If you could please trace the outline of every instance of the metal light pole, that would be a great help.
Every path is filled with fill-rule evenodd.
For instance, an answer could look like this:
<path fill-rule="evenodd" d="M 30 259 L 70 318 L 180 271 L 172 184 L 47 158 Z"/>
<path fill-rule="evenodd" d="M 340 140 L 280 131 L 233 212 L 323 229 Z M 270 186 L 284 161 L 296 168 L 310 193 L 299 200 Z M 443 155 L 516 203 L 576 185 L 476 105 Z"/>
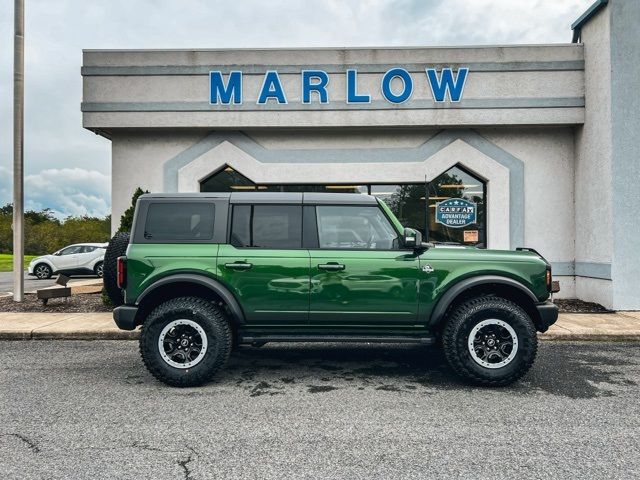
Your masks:
<path fill-rule="evenodd" d="M 14 135 L 13 144 L 14 152 L 13 175 L 13 267 L 14 278 L 13 299 L 17 302 L 24 301 L 24 276 L 23 269 L 24 247 L 24 219 L 23 214 L 24 204 L 23 181 L 24 173 L 23 168 L 24 156 L 23 152 L 24 138 L 24 13 L 24 0 L 15 0 L 14 25 L 14 113 L 13 121 Z"/>

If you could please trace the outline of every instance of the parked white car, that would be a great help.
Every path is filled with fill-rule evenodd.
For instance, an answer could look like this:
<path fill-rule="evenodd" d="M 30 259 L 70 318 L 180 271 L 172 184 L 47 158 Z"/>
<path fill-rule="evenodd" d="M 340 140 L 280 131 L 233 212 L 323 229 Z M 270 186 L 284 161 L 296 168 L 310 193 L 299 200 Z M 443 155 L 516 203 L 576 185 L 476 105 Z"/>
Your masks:
<path fill-rule="evenodd" d="M 103 264 L 107 243 L 85 243 L 71 245 L 63 248 L 54 253 L 35 258 L 30 262 L 27 273 L 40 279 L 48 279 L 54 274 L 63 274 L 68 276 L 77 275 L 95 274 L 99 277 L 103 277 Z"/>

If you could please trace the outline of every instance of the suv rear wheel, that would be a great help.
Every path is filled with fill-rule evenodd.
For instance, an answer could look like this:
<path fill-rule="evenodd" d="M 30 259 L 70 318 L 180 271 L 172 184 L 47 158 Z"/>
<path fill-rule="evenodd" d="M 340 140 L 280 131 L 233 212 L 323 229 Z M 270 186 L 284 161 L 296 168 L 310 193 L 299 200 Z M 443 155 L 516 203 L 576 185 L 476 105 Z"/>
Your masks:
<path fill-rule="evenodd" d="M 181 297 L 164 302 L 153 310 L 143 325 L 140 340 L 140 352 L 147 369 L 159 380 L 171 386 L 182 387 L 198 386 L 209 381 L 227 362 L 232 344 L 232 334 L 227 320 L 222 310 L 214 304 L 204 299 L 192 297 Z"/>
<path fill-rule="evenodd" d="M 443 343 L 445 355 L 449 363 L 456 373 L 473 383 L 488 386 L 501 386 L 511 384 L 520 378 L 532 367 L 537 351 L 537 336 L 534 324 L 526 312 L 510 300 L 493 296 L 483 296 L 468 300 L 455 308 L 445 326 L 443 334 Z"/>

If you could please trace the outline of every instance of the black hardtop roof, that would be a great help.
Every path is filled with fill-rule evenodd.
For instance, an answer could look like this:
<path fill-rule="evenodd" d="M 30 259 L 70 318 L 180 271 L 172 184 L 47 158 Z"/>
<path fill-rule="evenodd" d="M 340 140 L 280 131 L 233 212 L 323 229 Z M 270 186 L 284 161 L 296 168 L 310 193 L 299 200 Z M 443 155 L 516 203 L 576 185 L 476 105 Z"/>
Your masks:
<path fill-rule="evenodd" d="M 321 193 L 305 192 L 301 193 L 289 192 L 205 192 L 201 193 L 153 193 L 140 196 L 141 200 L 166 199 L 180 201 L 187 201 L 197 199 L 227 199 L 231 203 L 263 203 L 267 204 L 280 203 L 309 204 L 340 204 L 361 205 L 365 204 L 373 205 L 377 204 L 376 197 L 364 194 L 346 193 Z"/>

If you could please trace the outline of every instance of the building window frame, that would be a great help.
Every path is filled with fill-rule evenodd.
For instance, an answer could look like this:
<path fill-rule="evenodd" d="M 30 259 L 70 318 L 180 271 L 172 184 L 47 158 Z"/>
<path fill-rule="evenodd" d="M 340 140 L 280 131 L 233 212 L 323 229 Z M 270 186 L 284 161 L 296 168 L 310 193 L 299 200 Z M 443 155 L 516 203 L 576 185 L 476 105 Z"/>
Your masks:
<path fill-rule="evenodd" d="M 459 163 L 456 163 L 437 175 L 431 181 L 413 182 L 384 182 L 360 183 L 356 182 L 316 183 L 257 183 L 229 165 L 223 166 L 200 181 L 200 191 L 215 191 L 213 190 L 202 190 L 202 185 L 217 175 L 223 172 L 234 173 L 247 181 L 236 188 L 229 184 L 228 190 L 214 190 L 218 191 L 270 191 L 287 192 L 286 187 L 298 187 L 300 192 L 308 191 L 304 187 L 324 187 L 324 191 L 339 193 L 343 190 L 357 190 L 344 193 L 359 193 L 377 196 L 373 191 L 375 186 L 391 186 L 395 187 L 410 186 L 424 186 L 424 198 L 425 206 L 423 210 L 424 226 L 424 233 L 423 238 L 426 242 L 431 240 L 431 223 L 429 211 L 431 198 L 431 186 L 439 177 L 456 168 L 470 176 L 482 186 L 483 212 L 483 226 L 478 228 L 481 233 L 475 246 L 482 248 L 487 248 L 488 230 L 487 214 L 488 208 L 488 180 Z M 461 245 L 472 245 L 472 243 L 461 243 Z M 479 210 L 475 213 L 480 216 Z"/>

